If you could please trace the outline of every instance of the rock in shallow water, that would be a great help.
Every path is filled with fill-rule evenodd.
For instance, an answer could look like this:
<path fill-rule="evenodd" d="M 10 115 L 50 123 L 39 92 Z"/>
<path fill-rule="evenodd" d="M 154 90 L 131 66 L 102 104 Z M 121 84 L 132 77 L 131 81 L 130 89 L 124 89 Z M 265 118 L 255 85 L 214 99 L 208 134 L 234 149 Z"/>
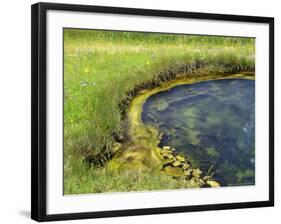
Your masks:
<path fill-rule="evenodd" d="M 200 178 L 200 176 L 202 172 L 198 167 L 197 169 L 193 169 L 192 172 L 192 176 L 196 178 Z"/>
<path fill-rule="evenodd" d="M 172 149 L 168 146 L 165 146 L 161 149 L 165 150 L 169 150 Z"/>
<path fill-rule="evenodd" d="M 184 175 L 188 177 L 191 175 L 191 171 L 190 170 L 186 170 L 185 172 L 184 170 Z"/>
<path fill-rule="evenodd" d="M 185 161 L 185 158 L 183 156 L 179 155 L 177 155 L 176 158 L 178 161 L 183 162 Z"/>
<path fill-rule="evenodd" d="M 184 163 L 182 167 L 184 171 L 185 170 L 187 169 L 190 168 L 190 164 L 186 163 Z"/>
<path fill-rule="evenodd" d="M 206 183 L 211 187 L 220 187 L 220 184 L 217 182 L 213 180 L 206 181 Z"/>
<path fill-rule="evenodd" d="M 177 167 L 181 165 L 181 162 L 179 161 L 175 161 L 175 162 L 171 164 L 175 167 Z"/>

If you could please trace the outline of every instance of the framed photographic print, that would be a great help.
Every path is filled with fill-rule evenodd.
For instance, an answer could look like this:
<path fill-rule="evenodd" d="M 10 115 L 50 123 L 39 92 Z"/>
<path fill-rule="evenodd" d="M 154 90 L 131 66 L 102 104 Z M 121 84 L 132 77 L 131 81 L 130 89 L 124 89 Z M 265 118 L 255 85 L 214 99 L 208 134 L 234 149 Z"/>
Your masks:
<path fill-rule="evenodd" d="M 274 206 L 274 18 L 173 11 L 45 3 L 39 3 L 32 6 L 32 218 L 38 221 L 45 221 L 90 218 L 167 213 Z"/>

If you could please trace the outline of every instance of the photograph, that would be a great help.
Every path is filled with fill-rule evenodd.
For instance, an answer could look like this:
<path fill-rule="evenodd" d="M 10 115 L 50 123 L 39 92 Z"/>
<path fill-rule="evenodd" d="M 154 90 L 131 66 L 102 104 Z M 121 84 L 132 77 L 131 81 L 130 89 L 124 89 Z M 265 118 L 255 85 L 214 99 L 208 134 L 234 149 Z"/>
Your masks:
<path fill-rule="evenodd" d="M 63 34 L 63 194 L 68 195 L 127 192 L 170 191 L 178 189 L 211 188 L 221 188 L 241 186 L 255 186 L 255 68 L 256 64 L 255 55 L 256 37 L 219 36 L 212 35 L 130 31 L 124 30 L 88 29 L 64 27 Z"/>
<path fill-rule="evenodd" d="M 72 4 L 38 3 L 32 6 L 31 97 L 32 129 L 31 188 L 31 218 L 38 221 L 47 221 L 173 213 L 274 206 L 274 17 L 210 13 Z"/>

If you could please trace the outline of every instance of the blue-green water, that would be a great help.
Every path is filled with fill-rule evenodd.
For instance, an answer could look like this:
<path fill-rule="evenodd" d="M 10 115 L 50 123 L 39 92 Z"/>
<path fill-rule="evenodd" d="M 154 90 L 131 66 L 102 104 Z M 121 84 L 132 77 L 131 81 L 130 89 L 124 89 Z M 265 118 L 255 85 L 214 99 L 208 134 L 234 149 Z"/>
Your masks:
<path fill-rule="evenodd" d="M 224 79 L 177 86 L 167 91 L 156 94 L 148 98 L 143 107 L 142 119 L 144 123 L 157 127 L 163 134 L 160 146 L 168 145 L 175 148 L 178 153 L 184 153 L 194 166 L 198 166 L 203 171 L 203 175 L 212 175 L 222 186 L 245 185 L 251 185 L 255 184 L 255 81 L 243 79 Z"/>

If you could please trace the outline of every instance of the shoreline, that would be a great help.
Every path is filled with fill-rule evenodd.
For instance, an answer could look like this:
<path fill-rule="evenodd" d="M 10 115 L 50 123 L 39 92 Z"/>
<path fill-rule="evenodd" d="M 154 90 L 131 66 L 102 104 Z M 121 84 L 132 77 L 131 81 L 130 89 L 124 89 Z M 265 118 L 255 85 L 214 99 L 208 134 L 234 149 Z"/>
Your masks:
<path fill-rule="evenodd" d="M 134 97 L 129 105 L 129 106 L 127 114 L 127 120 L 130 121 L 131 125 L 128 132 L 131 136 L 130 137 L 134 138 L 135 135 L 138 135 L 138 133 L 135 133 L 134 128 L 138 127 L 139 126 L 146 126 L 142 123 L 141 119 L 142 107 L 146 100 L 151 96 L 168 90 L 174 87 L 182 85 L 198 83 L 199 82 L 210 81 L 214 80 L 229 79 L 238 78 L 254 80 L 254 74 L 250 75 L 249 74 L 237 73 L 239 74 L 235 74 L 224 76 L 225 77 L 222 76 L 218 77 L 213 75 L 209 76 L 210 75 L 191 78 L 180 78 L 172 80 L 171 81 L 153 89 L 142 90 L 135 98 Z"/>
<path fill-rule="evenodd" d="M 125 169 L 140 170 L 146 172 L 153 172 L 160 175 L 166 175 L 174 177 L 184 177 L 193 182 L 199 187 L 217 187 L 221 185 L 209 176 L 202 177 L 201 172 L 199 168 L 194 168 L 184 156 L 178 154 L 172 150 L 172 146 L 165 146 L 161 148 L 158 146 L 161 140 L 162 135 L 159 130 L 151 126 L 145 125 L 142 121 L 141 116 L 143 109 L 143 105 L 149 97 L 177 86 L 207 81 L 215 80 L 239 78 L 254 80 L 255 78 L 253 72 L 249 72 L 230 74 L 220 74 L 216 75 L 212 73 L 210 74 L 206 73 L 205 75 L 199 72 L 197 76 L 192 77 L 182 76 L 182 75 L 151 89 L 150 88 L 141 90 L 130 102 L 127 109 L 126 118 L 124 122 L 127 128 L 126 130 L 129 140 L 119 146 L 117 151 L 107 165 L 113 169 Z"/>

